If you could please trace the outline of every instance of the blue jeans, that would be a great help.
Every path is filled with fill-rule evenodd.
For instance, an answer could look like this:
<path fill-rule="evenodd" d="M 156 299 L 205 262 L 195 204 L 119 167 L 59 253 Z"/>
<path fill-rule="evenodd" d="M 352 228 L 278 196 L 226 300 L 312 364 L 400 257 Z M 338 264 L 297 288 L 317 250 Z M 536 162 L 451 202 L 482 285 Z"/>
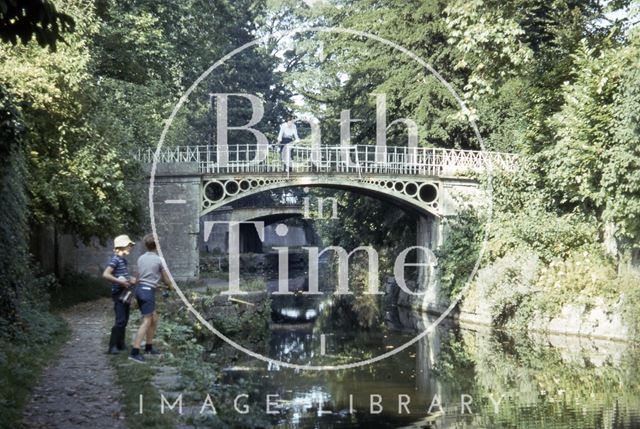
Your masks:
<path fill-rule="evenodd" d="M 121 291 L 116 292 L 112 292 L 112 299 L 114 303 L 115 318 L 115 322 L 114 327 L 121 328 L 126 328 L 129 318 L 130 310 L 130 305 L 126 304 L 119 300 L 119 298 Z"/>

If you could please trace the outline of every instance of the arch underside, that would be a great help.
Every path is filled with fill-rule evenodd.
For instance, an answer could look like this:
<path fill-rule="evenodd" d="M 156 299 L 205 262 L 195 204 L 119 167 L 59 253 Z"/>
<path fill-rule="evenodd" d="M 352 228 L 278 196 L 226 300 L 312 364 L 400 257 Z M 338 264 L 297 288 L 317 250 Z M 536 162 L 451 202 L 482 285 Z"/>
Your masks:
<path fill-rule="evenodd" d="M 204 178 L 201 187 L 201 198 L 200 215 L 202 216 L 237 200 L 266 191 L 289 187 L 322 187 L 334 189 L 346 190 L 378 199 L 389 201 L 398 206 L 408 210 L 416 211 L 423 215 L 441 217 L 440 211 L 442 190 L 441 182 L 437 179 L 384 177 L 377 176 L 352 178 L 348 177 L 334 176 L 320 177 L 316 176 L 296 175 L 275 177 L 272 175 L 250 174 L 240 178 L 229 176 L 212 176 Z"/>
<path fill-rule="evenodd" d="M 266 215 L 260 215 L 239 217 L 231 220 L 244 222 L 247 221 L 262 221 L 266 225 L 270 225 L 276 223 L 281 222 L 287 219 L 294 218 L 302 218 L 305 214 L 301 211 L 296 212 L 286 211 L 281 212 L 276 212 L 272 214 Z"/>

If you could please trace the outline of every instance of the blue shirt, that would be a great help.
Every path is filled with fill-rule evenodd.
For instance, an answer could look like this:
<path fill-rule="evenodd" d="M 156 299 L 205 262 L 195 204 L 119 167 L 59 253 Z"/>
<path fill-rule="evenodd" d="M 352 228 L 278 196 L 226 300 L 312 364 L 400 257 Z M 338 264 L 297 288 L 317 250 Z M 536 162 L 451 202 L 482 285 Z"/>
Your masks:
<path fill-rule="evenodd" d="M 126 259 L 118 255 L 114 255 L 109 262 L 108 266 L 113 268 L 112 275 L 117 278 L 122 276 L 129 279 L 128 264 Z M 112 292 L 117 292 L 123 287 L 119 284 L 115 283 L 112 286 Z"/>

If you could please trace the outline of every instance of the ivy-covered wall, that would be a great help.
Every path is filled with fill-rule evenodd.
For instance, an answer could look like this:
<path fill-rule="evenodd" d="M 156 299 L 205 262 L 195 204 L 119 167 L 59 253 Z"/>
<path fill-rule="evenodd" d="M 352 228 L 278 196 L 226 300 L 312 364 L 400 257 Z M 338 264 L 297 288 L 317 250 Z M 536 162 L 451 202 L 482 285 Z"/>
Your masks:
<path fill-rule="evenodd" d="M 17 301 L 20 291 L 28 280 L 29 273 L 28 228 L 27 222 L 28 216 L 27 197 L 25 184 L 27 174 L 23 140 L 25 129 L 20 115 L 5 89 L 0 85 L 0 268 L 0 314 L 9 321 L 16 321 Z"/>

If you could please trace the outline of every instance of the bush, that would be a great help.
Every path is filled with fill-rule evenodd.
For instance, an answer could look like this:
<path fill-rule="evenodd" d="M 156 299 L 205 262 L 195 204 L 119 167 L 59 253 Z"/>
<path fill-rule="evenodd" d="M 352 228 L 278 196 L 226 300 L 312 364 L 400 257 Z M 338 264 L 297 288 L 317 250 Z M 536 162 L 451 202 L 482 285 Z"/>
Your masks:
<path fill-rule="evenodd" d="M 538 287 L 545 291 L 545 296 L 550 298 L 543 303 L 546 308 L 545 312 L 550 315 L 556 315 L 564 304 L 570 302 L 592 304 L 595 297 L 602 297 L 611 304 L 620 297 L 616 285 L 617 274 L 614 262 L 600 250 L 594 247 L 590 249 L 585 248 L 571 252 L 566 259 L 558 258 L 553 259 L 537 281 Z"/>
<path fill-rule="evenodd" d="M 489 245 L 489 252 L 493 258 L 504 256 L 516 249 L 528 249 L 536 253 L 543 262 L 548 263 L 557 258 L 566 258 L 574 251 L 597 241 L 598 233 L 597 224 L 577 214 L 569 214 L 561 216 L 546 210 L 538 204 L 532 202 L 522 209 L 522 211 L 497 213 L 493 222 L 492 235 Z"/>
<path fill-rule="evenodd" d="M 572 251 L 597 242 L 599 222 L 592 217 L 577 211 L 563 214 L 551 203 L 551 199 L 544 189 L 539 189 L 537 178 L 536 161 L 529 158 L 522 158 L 522 167 L 517 174 L 496 174 L 493 178 L 493 192 L 494 212 L 490 239 L 488 248 L 489 260 L 493 261 L 518 249 L 534 251 L 543 263 L 548 263 L 557 258 L 567 258 Z"/>
<path fill-rule="evenodd" d="M 16 319 L 11 322 L 0 316 L 0 428 L 16 428 L 22 416 L 22 410 L 42 368 L 61 346 L 67 337 L 68 333 L 65 323 L 61 318 L 48 313 L 48 299 L 47 290 L 53 280 L 49 277 L 32 280 L 20 287 L 16 303 Z"/>
<path fill-rule="evenodd" d="M 32 218 L 29 212 L 25 183 L 28 176 L 23 138 L 25 128 L 20 115 L 4 88 L 0 84 L 0 205 L 2 209 L 2 221 L 0 225 L 0 318 L 0 428 L 17 428 L 24 405 L 41 369 L 63 342 L 66 335 L 65 324 L 61 319 L 50 314 L 48 290 L 53 281 L 52 277 L 35 278 L 29 256 L 28 247 L 29 238 L 28 221 Z"/>
<path fill-rule="evenodd" d="M 637 341 L 640 340 L 640 272 L 626 267 L 620 271 L 615 283 L 615 287 L 620 291 L 623 305 L 623 319 L 630 329 L 631 337 Z"/>
<path fill-rule="evenodd" d="M 478 258 L 483 235 L 482 221 L 474 210 L 465 210 L 456 217 L 446 220 L 447 234 L 445 242 L 436 252 L 440 274 L 441 289 L 443 296 L 448 297 L 450 301 L 454 300 L 465 287 Z"/>
<path fill-rule="evenodd" d="M 476 292 L 479 306 L 488 310 L 494 325 L 503 325 L 515 316 L 524 302 L 530 300 L 533 295 L 541 292 L 535 283 L 539 268 L 538 256 L 523 252 L 517 252 L 499 259 L 489 267 L 479 271 L 476 282 Z"/>
<path fill-rule="evenodd" d="M 67 271 L 62 279 L 52 287 L 51 294 L 51 307 L 54 309 L 63 309 L 79 303 L 94 300 L 103 297 L 111 297 L 111 286 L 106 280 L 84 273 L 79 273 Z"/>

